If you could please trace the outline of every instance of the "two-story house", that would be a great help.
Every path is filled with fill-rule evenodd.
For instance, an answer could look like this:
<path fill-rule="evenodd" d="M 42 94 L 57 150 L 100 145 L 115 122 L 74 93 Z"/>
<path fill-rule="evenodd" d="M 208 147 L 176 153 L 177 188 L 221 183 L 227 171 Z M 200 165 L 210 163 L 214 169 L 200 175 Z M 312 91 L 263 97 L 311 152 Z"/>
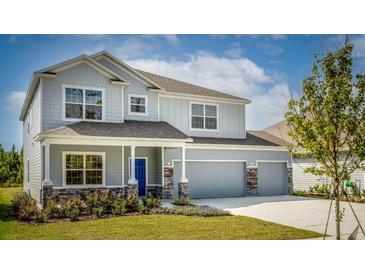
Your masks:
<path fill-rule="evenodd" d="M 291 165 L 289 153 L 278 138 L 263 131 L 246 131 L 245 110 L 249 100 L 132 68 L 106 51 L 91 55 L 83 55 L 35 72 L 32 77 L 19 118 L 23 123 L 24 173 L 24 188 L 42 205 L 51 197 L 64 198 L 106 188 L 123 195 L 129 191 L 138 191 L 139 195 L 153 194 L 168 198 L 179 195 L 188 195 L 193 198 L 242 196 L 255 194 L 264 195 L 286 194 L 291 191 Z"/>

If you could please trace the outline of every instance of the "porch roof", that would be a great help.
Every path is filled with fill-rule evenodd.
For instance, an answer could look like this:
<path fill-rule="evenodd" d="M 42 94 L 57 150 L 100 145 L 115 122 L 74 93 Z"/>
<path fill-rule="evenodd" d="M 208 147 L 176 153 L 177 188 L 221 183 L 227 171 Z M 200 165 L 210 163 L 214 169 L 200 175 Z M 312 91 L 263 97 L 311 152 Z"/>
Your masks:
<path fill-rule="evenodd" d="M 133 138 L 141 138 L 164 139 L 190 139 L 190 137 L 166 122 L 137 121 L 133 120 L 125 120 L 124 123 L 96 122 L 81 121 L 42 133 L 43 137 L 79 137 L 83 136 L 98 137 Z"/>

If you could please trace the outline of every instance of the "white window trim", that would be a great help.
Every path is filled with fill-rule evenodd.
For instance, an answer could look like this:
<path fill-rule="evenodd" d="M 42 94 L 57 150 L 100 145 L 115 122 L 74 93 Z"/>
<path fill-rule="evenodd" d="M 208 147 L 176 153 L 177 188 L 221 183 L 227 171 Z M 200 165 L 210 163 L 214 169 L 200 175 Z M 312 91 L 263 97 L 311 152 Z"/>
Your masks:
<path fill-rule="evenodd" d="M 98 187 L 105 186 L 106 183 L 105 176 L 106 169 L 105 152 L 90 152 L 70 151 L 62 151 L 62 186 L 65 188 L 93 188 Z M 67 154 L 74 155 L 82 155 L 84 156 L 83 167 L 83 174 L 84 172 L 83 179 L 83 184 L 81 185 L 67 185 L 66 182 L 66 155 L 69 155 Z M 102 174 L 102 184 L 86 184 L 86 170 L 85 166 L 86 164 L 86 160 L 85 162 L 86 155 L 98 155 L 102 156 L 103 165 Z"/>
<path fill-rule="evenodd" d="M 219 130 L 219 108 L 218 104 L 201 102 L 195 101 L 190 101 L 189 104 L 189 127 L 190 131 L 194 131 L 213 132 L 218 132 Z M 203 124 L 204 128 L 200 129 L 201 128 L 193 128 L 192 125 L 192 105 L 195 104 L 204 105 L 204 113 L 203 118 L 204 116 Z M 217 113 L 216 114 L 217 125 L 217 129 L 205 129 L 205 117 L 206 119 L 205 112 L 205 107 L 206 105 L 211 106 L 216 106 Z"/>
<path fill-rule="evenodd" d="M 146 95 L 132 94 L 128 94 L 128 115 L 134 115 L 143 116 L 147 116 L 148 114 L 148 96 Z M 145 113 L 133 112 L 131 110 L 131 97 L 135 97 L 144 98 L 145 100 Z"/>
<path fill-rule="evenodd" d="M 62 121 L 75 121 L 73 122 L 82 121 L 105 122 L 105 88 L 95 87 L 80 86 L 74 85 L 69 85 L 65 84 L 63 85 L 62 86 Z M 83 109 L 83 117 L 82 119 L 76 118 L 66 118 L 66 88 L 71 88 L 82 89 L 83 91 L 83 103 L 82 101 Z M 102 110 L 102 118 L 101 120 L 93 119 L 86 119 L 85 116 L 85 106 L 87 105 L 85 102 L 85 90 L 87 89 L 101 91 L 102 93 L 102 105 L 101 103 Z"/>
<path fill-rule="evenodd" d="M 145 165 L 146 177 L 146 186 L 148 186 L 149 185 L 148 180 L 148 157 L 135 157 L 135 159 L 145 159 L 146 167 Z M 131 179 L 131 167 L 130 163 L 131 161 L 131 157 L 129 157 L 128 160 L 128 167 L 129 177 L 127 178 Z M 146 189 L 146 194 L 147 192 L 147 187 Z"/>

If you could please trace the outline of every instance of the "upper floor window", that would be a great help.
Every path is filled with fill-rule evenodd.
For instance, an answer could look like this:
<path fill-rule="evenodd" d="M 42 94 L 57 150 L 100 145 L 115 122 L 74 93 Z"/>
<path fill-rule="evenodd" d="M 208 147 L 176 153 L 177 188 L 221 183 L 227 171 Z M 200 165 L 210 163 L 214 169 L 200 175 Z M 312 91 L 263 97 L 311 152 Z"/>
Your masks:
<path fill-rule="evenodd" d="M 129 94 L 128 97 L 128 114 L 137 115 L 147 115 L 148 99 L 148 97 L 143 95 L 135 95 Z"/>
<path fill-rule="evenodd" d="M 27 133 L 29 134 L 31 129 L 32 117 L 32 107 L 29 107 L 28 115 L 27 120 Z"/>
<path fill-rule="evenodd" d="M 191 103 L 191 129 L 196 130 L 211 130 L 216 131 L 217 129 L 217 122 L 218 106 L 215 104 L 209 104 Z"/>
<path fill-rule="evenodd" d="M 104 91 L 99 88 L 90 88 L 74 87 L 64 86 L 64 119 L 89 120 L 104 120 Z"/>

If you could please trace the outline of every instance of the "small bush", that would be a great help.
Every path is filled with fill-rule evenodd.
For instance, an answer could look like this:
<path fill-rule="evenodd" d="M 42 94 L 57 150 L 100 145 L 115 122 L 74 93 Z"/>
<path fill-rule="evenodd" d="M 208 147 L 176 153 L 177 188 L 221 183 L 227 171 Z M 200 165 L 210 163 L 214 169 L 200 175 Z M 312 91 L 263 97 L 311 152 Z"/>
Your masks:
<path fill-rule="evenodd" d="M 49 200 L 47 203 L 47 205 L 44 210 L 44 213 L 46 217 L 52 219 L 50 218 L 55 218 L 62 217 L 63 214 L 61 214 L 61 208 L 57 203 L 55 200 Z"/>
<path fill-rule="evenodd" d="M 19 209 L 18 216 L 19 219 L 25 221 L 29 221 L 35 219 L 36 216 L 39 212 L 40 211 L 37 206 L 35 200 L 32 200 L 29 204 L 25 205 Z"/>
<path fill-rule="evenodd" d="M 156 197 L 143 197 L 142 200 L 142 204 L 146 209 L 147 211 L 152 209 L 160 207 L 161 203 L 161 199 L 160 199 Z"/>
<path fill-rule="evenodd" d="M 126 204 L 125 200 L 121 199 L 122 198 L 118 198 L 113 201 L 112 210 L 112 212 L 113 214 L 118 216 L 123 215 L 127 212 Z"/>
<path fill-rule="evenodd" d="M 126 201 L 125 205 L 128 213 L 129 212 L 138 212 L 139 210 L 139 201 L 137 196 L 135 195 L 130 195 L 126 198 L 125 203 Z"/>
<path fill-rule="evenodd" d="M 138 212 L 140 212 L 142 214 L 148 213 L 149 210 L 147 209 L 145 205 L 141 204 L 138 206 Z"/>
<path fill-rule="evenodd" d="M 310 193 L 319 194 L 331 194 L 332 190 L 332 185 L 330 184 L 317 184 L 315 185 L 310 187 L 309 190 Z"/>
<path fill-rule="evenodd" d="M 69 218 L 73 221 L 78 220 L 78 219 L 83 211 L 86 207 L 85 202 L 78 197 L 77 197 L 67 201 L 64 205 L 64 210 L 63 208 L 64 214 L 65 216 Z"/>
<path fill-rule="evenodd" d="M 100 206 L 96 206 L 98 207 L 93 207 L 92 210 L 92 215 L 97 218 L 100 218 L 104 213 L 104 208 Z"/>
<path fill-rule="evenodd" d="M 101 192 L 95 191 L 95 192 L 88 194 L 85 199 L 85 202 L 88 208 L 90 213 L 92 213 L 94 207 L 95 208 L 103 208 L 103 213 L 107 213 L 111 212 L 113 202 L 111 197 L 108 192 Z"/>
<path fill-rule="evenodd" d="M 45 221 L 45 217 L 46 219 L 45 213 L 42 213 L 44 212 L 38 210 L 35 214 L 34 216 L 34 220 L 38 223 L 44 223 Z"/>
<path fill-rule="evenodd" d="M 24 211 L 28 211 L 28 213 L 30 213 L 30 209 L 36 207 L 36 202 L 31 196 L 31 195 L 25 192 L 21 192 L 16 194 L 15 195 L 11 201 L 10 206 L 10 215 L 14 218 L 19 218 L 21 213 L 26 215 Z"/>
<path fill-rule="evenodd" d="M 186 205 L 191 205 L 192 201 L 190 198 L 185 198 L 181 197 L 181 198 L 179 197 L 175 197 L 174 200 L 174 204 L 183 206 Z"/>

